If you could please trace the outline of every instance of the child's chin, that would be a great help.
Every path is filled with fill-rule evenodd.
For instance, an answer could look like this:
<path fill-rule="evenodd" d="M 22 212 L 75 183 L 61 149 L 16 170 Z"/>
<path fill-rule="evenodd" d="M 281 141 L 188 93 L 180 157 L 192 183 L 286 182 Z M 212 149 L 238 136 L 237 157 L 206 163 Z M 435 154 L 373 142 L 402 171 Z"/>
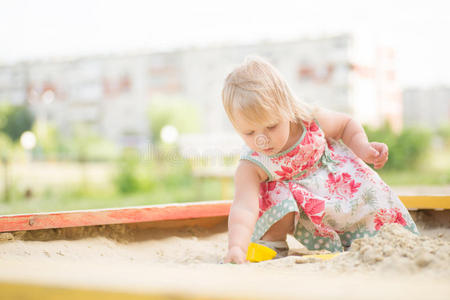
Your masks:
<path fill-rule="evenodd" d="M 263 153 L 267 155 L 270 155 L 275 154 L 274 148 L 269 148 L 271 149 L 263 150 L 262 151 Z"/>

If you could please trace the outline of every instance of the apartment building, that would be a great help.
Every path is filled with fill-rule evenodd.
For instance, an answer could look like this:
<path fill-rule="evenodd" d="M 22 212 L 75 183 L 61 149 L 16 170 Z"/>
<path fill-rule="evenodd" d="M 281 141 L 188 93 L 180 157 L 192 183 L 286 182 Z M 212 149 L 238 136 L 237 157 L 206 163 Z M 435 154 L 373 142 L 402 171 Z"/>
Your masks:
<path fill-rule="evenodd" d="M 297 96 L 308 102 L 351 114 L 362 122 L 376 126 L 387 120 L 398 130 L 402 125 L 402 105 L 401 92 L 396 80 L 395 67 L 395 54 L 392 49 L 380 46 L 374 41 L 362 36 L 345 34 L 337 36 L 281 42 L 262 42 L 257 44 L 181 49 L 165 52 L 97 56 L 58 60 L 48 60 L 24 62 L 14 65 L 0 66 L 0 101 L 7 101 L 16 105 L 28 104 L 38 117 L 53 122 L 64 134 L 70 134 L 74 123 L 87 123 L 104 136 L 120 144 L 140 145 L 148 140 L 150 132 L 147 110 L 151 101 L 160 95 L 183 98 L 200 108 L 202 118 L 201 122 L 204 133 L 231 132 L 232 128 L 222 108 L 220 93 L 225 76 L 248 55 L 255 54 L 268 58 L 279 70 Z"/>
<path fill-rule="evenodd" d="M 435 129 L 447 124 L 450 124 L 450 87 L 436 86 L 438 87 L 426 88 L 412 88 L 406 89 L 403 93 L 403 121 L 405 126 L 421 126 L 430 127 Z"/>

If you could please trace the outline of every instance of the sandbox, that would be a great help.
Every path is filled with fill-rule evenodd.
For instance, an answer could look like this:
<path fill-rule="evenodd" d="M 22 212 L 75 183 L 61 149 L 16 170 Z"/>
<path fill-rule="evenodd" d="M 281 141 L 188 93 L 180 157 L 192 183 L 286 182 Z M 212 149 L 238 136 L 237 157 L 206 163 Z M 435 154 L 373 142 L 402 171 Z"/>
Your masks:
<path fill-rule="evenodd" d="M 43 229 L 22 231 L 18 230 L 0 233 L 0 293 L 9 299 L 79 298 L 142 299 L 407 299 L 450 299 L 450 211 L 423 210 L 412 213 L 421 233 L 420 237 L 412 234 L 395 224 L 387 226 L 374 238 L 357 240 L 350 250 L 329 261 L 303 258 L 297 254 L 309 253 L 290 236 L 288 240 L 292 255 L 285 258 L 241 265 L 221 264 L 227 248 L 227 228 L 226 215 L 220 209 L 199 218 L 179 216 L 169 221 L 164 215 L 159 221 L 133 222 L 118 224 Z"/>

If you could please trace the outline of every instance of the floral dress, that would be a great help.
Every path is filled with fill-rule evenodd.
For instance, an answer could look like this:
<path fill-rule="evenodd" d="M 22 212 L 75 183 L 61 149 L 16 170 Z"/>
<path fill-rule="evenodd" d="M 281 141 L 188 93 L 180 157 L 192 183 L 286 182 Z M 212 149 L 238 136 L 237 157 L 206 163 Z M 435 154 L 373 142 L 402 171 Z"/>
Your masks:
<path fill-rule="evenodd" d="M 398 223 L 418 235 L 417 227 L 402 202 L 374 171 L 360 159 L 342 142 L 328 142 L 318 123 L 316 119 L 310 123 L 302 122 L 303 134 L 295 144 L 284 152 L 268 156 L 252 150 L 245 145 L 240 159 L 248 160 L 262 168 L 268 174 L 268 180 L 260 184 L 259 207 L 259 216 L 252 237 L 253 242 L 258 241 L 270 227 L 288 213 L 295 212 L 294 237 L 306 247 L 311 250 L 325 249 L 333 252 L 342 251 L 344 247 L 349 247 L 354 239 L 375 235 L 382 225 L 388 223 Z"/>

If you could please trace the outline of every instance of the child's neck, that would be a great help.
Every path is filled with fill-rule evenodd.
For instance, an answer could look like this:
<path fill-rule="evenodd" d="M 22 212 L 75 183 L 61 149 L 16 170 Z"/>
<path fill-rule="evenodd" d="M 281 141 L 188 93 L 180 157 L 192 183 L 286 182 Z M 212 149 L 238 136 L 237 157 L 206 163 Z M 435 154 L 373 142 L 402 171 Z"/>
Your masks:
<path fill-rule="evenodd" d="M 290 131 L 288 140 L 285 145 L 281 151 L 282 152 L 288 149 L 296 143 L 301 137 L 303 133 L 302 125 L 301 127 L 300 124 L 292 122 L 290 122 Z"/>

